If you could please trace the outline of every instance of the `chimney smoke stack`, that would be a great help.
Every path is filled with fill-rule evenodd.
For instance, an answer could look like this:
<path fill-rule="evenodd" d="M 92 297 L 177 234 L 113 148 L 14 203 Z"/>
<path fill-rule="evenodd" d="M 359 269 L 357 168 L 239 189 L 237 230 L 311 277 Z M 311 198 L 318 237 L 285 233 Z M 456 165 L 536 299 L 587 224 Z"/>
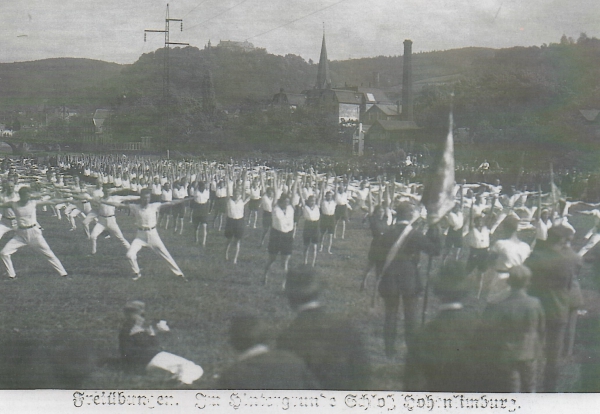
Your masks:
<path fill-rule="evenodd" d="M 403 71 L 402 94 L 402 119 L 406 121 L 413 121 L 413 101 L 412 78 L 412 41 L 408 39 L 404 41 Z"/>

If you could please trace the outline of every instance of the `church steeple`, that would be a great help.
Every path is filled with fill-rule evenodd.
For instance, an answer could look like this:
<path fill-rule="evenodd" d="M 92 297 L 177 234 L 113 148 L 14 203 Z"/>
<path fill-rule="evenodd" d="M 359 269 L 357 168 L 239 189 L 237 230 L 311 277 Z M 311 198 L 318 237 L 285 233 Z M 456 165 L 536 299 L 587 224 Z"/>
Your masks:
<path fill-rule="evenodd" d="M 327 89 L 331 88 L 331 81 L 329 73 L 329 69 L 327 55 L 325 36 L 325 31 L 323 28 L 323 34 L 322 45 L 318 67 L 317 80 L 316 85 L 316 89 Z"/>

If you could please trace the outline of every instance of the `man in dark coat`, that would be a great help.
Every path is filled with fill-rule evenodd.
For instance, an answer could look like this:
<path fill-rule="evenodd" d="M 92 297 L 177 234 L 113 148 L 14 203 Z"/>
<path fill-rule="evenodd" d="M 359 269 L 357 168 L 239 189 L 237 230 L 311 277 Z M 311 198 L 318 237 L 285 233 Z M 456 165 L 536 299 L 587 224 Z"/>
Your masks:
<path fill-rule="evenodd" d="M 425 381 L 422 390 L 434 392 L 474 392 L 471 345 L 479 320 L 479 313 L 468 306 L 464 306 L 463 301 L 469 293 L 467 282 L 467 276 L 464 264 L 456 261 L 450 261 L 443 265 L 435 285 L 435 292 L 442 302 L 438 308 L 438 314 L 430 321 L 415 336 L 415 346 L 409 348 L 409 354 L 405 379 L 406 388 L 410 390 L 420 390 L 421 386 L 414 380 L 422 375 Z"/>
<path fill-rule="evenodd" d="M 570 228 L 560 225 L 549 229 L 547 241 L 544 246 L 532 254 L 525 264 L 532 270 L 532 281 L 529 293 L 540 300 L 546 316 L 546 329 L 545 336 L 546 340 L 545 351 L 546 364 L 544 374 L 544 392 L 555 392 L 559 374 L 559 369 L 565 341 L 565 337 L 572 299 L 571 294 L 573 279 L 578 272 L 581 265 L 581 260 L 568 244 L 573 232 Z"/>
<path fill-rule="evenodd" d="M 218 385 L 220 389 L 244 389 L 289 390 L 293 389 L 302 390 L 320 388 L 318 383 L 301 358 L 293 353 L 282 350 L 270 350 L 266 343 L 266 336 L 264 326 L 255 316 L 244 315 L 233 318 L 230 330 L 230 343 L 240 354 L 237 360 L 221 377 Z"/>
<path fill-rule="evenodd" d="M 503 392 L 536 392 L 536 383 L 537 363 L 541 355 L 545 326 L 544 310 L 538 298 L 529 296 L 526 291 L 531 275 L 531 270 L 522 264 L 509 269 L 509 277 L 507 282 L 511 289 L 509 296 L 500 302 L 489 304 L 483 315 L 479 341 L 487 357 L 483 362 L 487 365 L 481 369 L 489 374 L 491 388 L 484 391 Z"/>
<path fill-rule="evenodd" d="M 325 311 L 325 307 L 318 300 L 320 290 L 314 268 L 304 265 L 289 271 L 287 277 L 286 292 L 291 307 L 298 312 L 296 318 L 280 336 L 278 343 L 278 348 L 293 352 L 303 359 L 318 381 L 322 389 L 329 390 L 362 390 L 367 389 L 369 382 L 369 365 L 360 335 L 348 320 L 330 315 Z"/>
<path fill-rule="evenodd" d="M 418 267 L 421 251 L 433 256 L 440 255 L 441 243 L 438 227 L 432 227 L 426 236 L 419 229 L 412 229 L 409 233 L 406 240 L 387 268 L 384 268 L 378 289 L 380 295 L 383 299 L 385 307 L 384 340 L 386 356 L 390 357 L 395 354 L 395 343 L 397 332 L 397 322 L 400 299 L 402 295 L 404 315 L 405 340 L 408 347 L 412 345 L 413 334 L 418 320 L 418 300 L 424 289 L 424 283 L 419 274 Z M 397 224 L 382 236 L 382 250 L 388 254 L 412 219 L 414 212 L 413 206 L 407 203 L 402 203 L 396 208 L 397 214 Z M 381 257 L 379 262 L 380 266 L 384 267 L 385 257 Z"/>

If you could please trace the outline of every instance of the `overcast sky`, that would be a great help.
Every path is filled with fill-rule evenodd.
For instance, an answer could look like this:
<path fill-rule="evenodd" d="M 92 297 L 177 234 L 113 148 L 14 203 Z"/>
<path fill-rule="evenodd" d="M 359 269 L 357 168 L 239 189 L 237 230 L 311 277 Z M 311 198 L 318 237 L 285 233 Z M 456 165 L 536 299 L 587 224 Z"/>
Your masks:
<path fill-rule="evenodd" d="M 283 55 L 290 53 L 317 60 L 319 55 L 323 23 L 325 23 L 329 60 L 336 60 L 383 55 L 402 55 L 404 39 L 413 39 L 413 51 L 441 50 L 473 46 L 500 48 L 519 45 L 526 46 L 558 42 L 563 33 L 576 39 L 582 31 L 591 36 L 600 37 L 600 3 L 596 0 L 323 0 L 170 0 L 170 18 L 183 18 L 183 32 L 179 32 L 179 23 L 171 23 L 171 42 L 187 42 L 201 49 L 209 39 L 216 45 L 220 40 L 248 40 L 256 46 L 265 48 L 271 53 Z M 164 29 L 166 0 L 0 0 L 0 62 L 35 60 L 56 57 L 78 57 L 132 64 L 142 54 L 163 46 L 164 37 L 159 33 L 148 34 L 148 41 L 144 42 L 143 29 Z"/>

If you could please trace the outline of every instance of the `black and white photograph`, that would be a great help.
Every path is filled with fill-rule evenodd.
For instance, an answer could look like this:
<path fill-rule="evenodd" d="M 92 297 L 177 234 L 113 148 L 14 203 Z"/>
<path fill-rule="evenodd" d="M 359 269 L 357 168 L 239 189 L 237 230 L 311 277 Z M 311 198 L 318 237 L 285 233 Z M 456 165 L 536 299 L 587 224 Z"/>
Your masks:
<path fill-rule="evenodd" d="M 11 0 L 0 5 L 0 390 L 72 390 L 64 403 L 72 408 L 122 397 L 112 390 L 190 392 L 189 411 L 211 399 L 199 390 L 221 390 L 226 408 L 236 410 L 231 390 L 304 391 L 316 399 L 346 391 L 337 408 L 364 407 L 350 395 L 374 395 L 370 410 L 385 411 L 385 395 L 455 395 L 432 408 L 483 408 L 485 395 L 532 393 L 597 393 L 600 389 L 600 8 L 593 0 L 430 0 L 221 0 Z M 155 393 L 147 404 L 184 406 Z M 456 396 L 475 392 L 468 404 Z"/>

